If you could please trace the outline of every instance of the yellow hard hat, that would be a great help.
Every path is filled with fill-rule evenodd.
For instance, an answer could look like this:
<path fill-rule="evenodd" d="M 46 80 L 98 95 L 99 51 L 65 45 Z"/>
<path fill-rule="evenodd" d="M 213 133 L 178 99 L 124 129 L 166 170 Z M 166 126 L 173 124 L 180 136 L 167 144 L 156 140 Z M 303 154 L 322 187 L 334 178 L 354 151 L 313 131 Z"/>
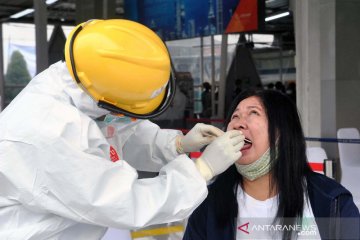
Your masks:
<path fill-rule="evenodd" d="M 151 30 L 145 26 L 136 22 L 122 19 L 114 19 L 110 20 L 93 20 L 80 24 L 72 30 L 66 41 L 65 50 L 65 61 L 70 73 L 76 82 L 97 102 L 99 106 L 112 112 L 138 118 L 152 118 L 164 112 L 172 100 L 175 92 L 175 79 L 169 53 L 163 41 Z"/>

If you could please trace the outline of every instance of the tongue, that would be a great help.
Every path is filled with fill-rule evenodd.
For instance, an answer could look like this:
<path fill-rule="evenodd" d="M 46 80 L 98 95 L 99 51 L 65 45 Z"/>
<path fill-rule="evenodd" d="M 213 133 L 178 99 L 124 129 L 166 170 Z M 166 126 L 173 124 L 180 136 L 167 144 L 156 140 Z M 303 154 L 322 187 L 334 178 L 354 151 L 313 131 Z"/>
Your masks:
<path fill-rule="evenodd" d="M 244 144 L 243 148 L 240 150 L 244 150 L 248 149 L 253 145 L 249 144 L 245 143 L 247 144 Z"/>

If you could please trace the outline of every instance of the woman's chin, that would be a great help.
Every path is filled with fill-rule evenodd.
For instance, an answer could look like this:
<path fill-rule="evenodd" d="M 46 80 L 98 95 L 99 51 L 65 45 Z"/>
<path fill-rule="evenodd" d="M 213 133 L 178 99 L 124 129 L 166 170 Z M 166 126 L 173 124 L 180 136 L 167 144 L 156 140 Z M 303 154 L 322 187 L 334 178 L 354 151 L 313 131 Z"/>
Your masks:
<path fill-rule="evenodd" d="M 242 156 L 239 160 L 236 161 L 237 164 L 243 165 L 247 165 L 252 163 L 254 161 L 246 157 Z"/>

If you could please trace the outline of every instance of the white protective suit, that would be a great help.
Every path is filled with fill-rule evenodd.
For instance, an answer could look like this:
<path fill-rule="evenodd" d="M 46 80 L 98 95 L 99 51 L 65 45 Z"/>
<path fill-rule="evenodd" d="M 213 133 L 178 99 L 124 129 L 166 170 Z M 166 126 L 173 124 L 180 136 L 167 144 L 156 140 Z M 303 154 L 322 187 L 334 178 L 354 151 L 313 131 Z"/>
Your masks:
<path fill-rule="evenodd" d="M 127 128 L 123 137 L 118 138 L 117 155 L 121 159 L 115 162 L 110 160 L 110 146 L 94 119 L 108 112 L 97 107 L 95 102 L 78 87 L 70 76 L 64 63 L 60 62 L 51 66 L 32 80 L 29 84 L 0 115 L 0 240 L 30 239 L 35 240 L 50 239 L 65 240 L 100 239 L 108 227 L 130 229 L 179 220 L 185 218 L 203 201 L 207 194 L 206 182 L 196 168 L 194 163 L 185 154 L 177 156 L 175 148 L 171 143 L 178 132 L 162 130 L 148 121 L 140 121 Z M 136 166 L 137 160 L 143 164 L 152 163 L 138 170 L 160 170 L 158 178 L 138 179 L 137 171 L 125 161 L 127 156 Z M 172 160 L 161 168 L 164 159 Z"/>

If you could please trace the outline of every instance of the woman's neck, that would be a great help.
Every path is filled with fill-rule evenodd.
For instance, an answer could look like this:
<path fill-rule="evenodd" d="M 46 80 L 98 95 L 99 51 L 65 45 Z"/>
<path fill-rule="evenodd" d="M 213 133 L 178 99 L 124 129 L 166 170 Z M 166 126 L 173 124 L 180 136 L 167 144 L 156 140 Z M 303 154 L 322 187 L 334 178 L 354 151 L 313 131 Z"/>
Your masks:
<path fill-rule="evenodd" d="M 277 193 L 276 188 L 271 188 L 270 182 L 271 178 L 271 174 L 267 174 L 253 181 L 250 181 L 245 178 L 243 178 L 243 190 L 249 195 L 254 198 L 258 200 L 263 201 L 272 197 L 276 195 Z"/>

